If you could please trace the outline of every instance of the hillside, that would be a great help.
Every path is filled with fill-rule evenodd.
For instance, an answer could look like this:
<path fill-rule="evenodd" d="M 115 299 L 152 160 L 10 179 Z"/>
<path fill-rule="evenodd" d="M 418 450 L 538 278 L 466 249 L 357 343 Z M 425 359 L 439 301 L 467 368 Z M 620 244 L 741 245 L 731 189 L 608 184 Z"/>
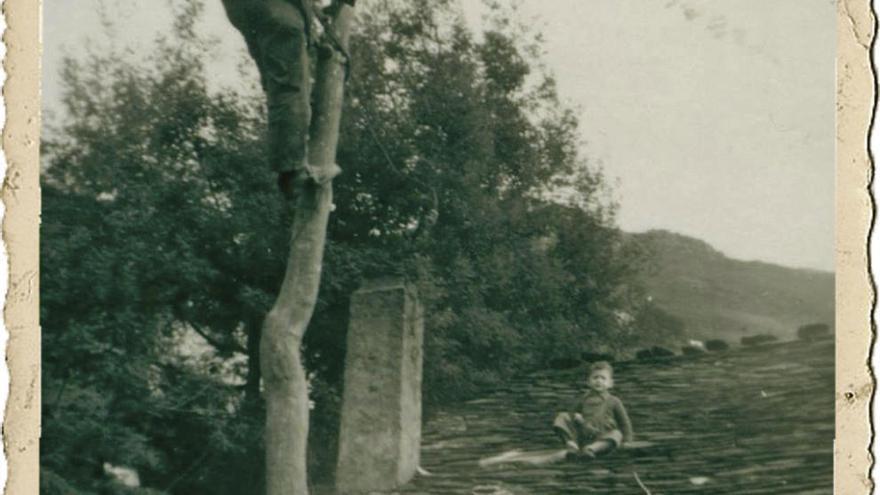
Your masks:
<path fill-rule="evenodd" d="M 817 322 L 827 323 L 833 327 L 834 319 L 834 273 L 812 270 L 790 268 L 762 262 L 736 260 L 727 257 L 703 241 L 674 233 L 658 230 L 629 235 L 631 240 L 646 249 L 653 261 L 644 278 L 648 293 L 661 308 L 684 321 L 688 336 L 699 339 L 720 338 L 737 343 L 742 336 L 760 333 L 770 333 L 782 339 L 792 339 L 800 325 Z"/>

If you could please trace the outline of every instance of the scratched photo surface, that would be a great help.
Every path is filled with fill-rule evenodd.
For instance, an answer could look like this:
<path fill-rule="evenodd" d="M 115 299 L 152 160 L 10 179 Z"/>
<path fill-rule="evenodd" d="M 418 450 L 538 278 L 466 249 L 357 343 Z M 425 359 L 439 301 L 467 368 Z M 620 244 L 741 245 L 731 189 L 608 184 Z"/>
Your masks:
<path fill-rule="evenodd" d="M 42 436 L 40 450 L 40 493 L 67 494 L 456 493 L 503 494 L 607 493 L 831 493 L 835 428 L 835 2 L 828 0 L 519 0 L 515 2 L 364 0 L 43 0 L 41 199 Z"/>

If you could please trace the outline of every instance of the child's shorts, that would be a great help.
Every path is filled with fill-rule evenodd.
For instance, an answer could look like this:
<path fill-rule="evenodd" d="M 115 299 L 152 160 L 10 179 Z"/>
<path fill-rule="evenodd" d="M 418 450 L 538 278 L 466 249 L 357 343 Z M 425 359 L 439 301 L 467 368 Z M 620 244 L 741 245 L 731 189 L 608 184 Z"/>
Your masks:
<path fill-rule="evenodd" d="M 573 440 L 582 446 L 597 441 L 607 440 L 613 443 L 615 447 L 619 447 L 623 440 L 622 432 L 618 429 L 614 429 L 602 431 L 586 427 L 585 424 L 575 421 L 573 414 L 567 413 L 561 413 L 556 416 L 553 424 L 554 430 L 562 437 L 564 441 L 569 441 Z"/>

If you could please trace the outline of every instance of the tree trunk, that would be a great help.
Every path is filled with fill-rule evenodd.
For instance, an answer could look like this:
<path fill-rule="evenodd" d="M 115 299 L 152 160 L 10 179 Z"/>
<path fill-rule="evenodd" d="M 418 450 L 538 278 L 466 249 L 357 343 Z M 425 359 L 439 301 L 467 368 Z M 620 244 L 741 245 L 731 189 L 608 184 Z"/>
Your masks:
<path fill-rule="evenodd" d="M 328 218 L 332 208 L 332 179 L 338 171 L 335 160 L 343 98 L 344 69 L 341 55 L 333 51 L 323 50 L 317 64 L 308 157 L 318 181 L 309 181 L 299 186 L 286 272 L 277 300 L 265 319 L 260 346 L 260 362 L 265 391 L 267 411 L 265 437 L 267 495 L 304 495 L 308 493 L 306 466 L 306 448 L 309 416 L 307 382 L 301 359 L 301 342 L 315 307 L 319 287 Z M 354 11 L 348 4 L 340 3 L 333 22 L 336 36 L 343 46 L 347 45 L 349 24 Z"/>

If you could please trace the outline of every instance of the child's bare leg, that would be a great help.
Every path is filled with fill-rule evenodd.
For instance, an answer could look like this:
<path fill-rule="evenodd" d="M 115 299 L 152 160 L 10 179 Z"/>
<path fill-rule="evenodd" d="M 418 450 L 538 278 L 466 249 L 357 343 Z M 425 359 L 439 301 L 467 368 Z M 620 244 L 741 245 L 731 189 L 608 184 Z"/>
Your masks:
<path fill-rule="evenodd" d="M 564 443 L 566 447 L 569 451 L 576 452 L 580 449 L 577 440 L 577 429 L 574 423 L 572 415 L 565 413 L 560 413 L 556 418 L 553 425 L 554 431 L 557 435 Z"/>
<path fill-rule="evenodd" d="M 594 437 L 591 442 L 584 446 L 582 450 L 582 454 L 589 457 L 594 457 L 600 454 L 606 453 L 621 445 L 623 441 L 623 436 L 621 430 L 612 430 L 602 434 L 597 438 Z"/>
<path fill-rule="evenodd" d="M 595 457 L 600 454 L 606 453 L 613 449 L 616 445 L 613 441 L 606 439 L 601 439 L 593 442 L 583 447 L 581 451 L 583 454 L 589 457 Z"/>

